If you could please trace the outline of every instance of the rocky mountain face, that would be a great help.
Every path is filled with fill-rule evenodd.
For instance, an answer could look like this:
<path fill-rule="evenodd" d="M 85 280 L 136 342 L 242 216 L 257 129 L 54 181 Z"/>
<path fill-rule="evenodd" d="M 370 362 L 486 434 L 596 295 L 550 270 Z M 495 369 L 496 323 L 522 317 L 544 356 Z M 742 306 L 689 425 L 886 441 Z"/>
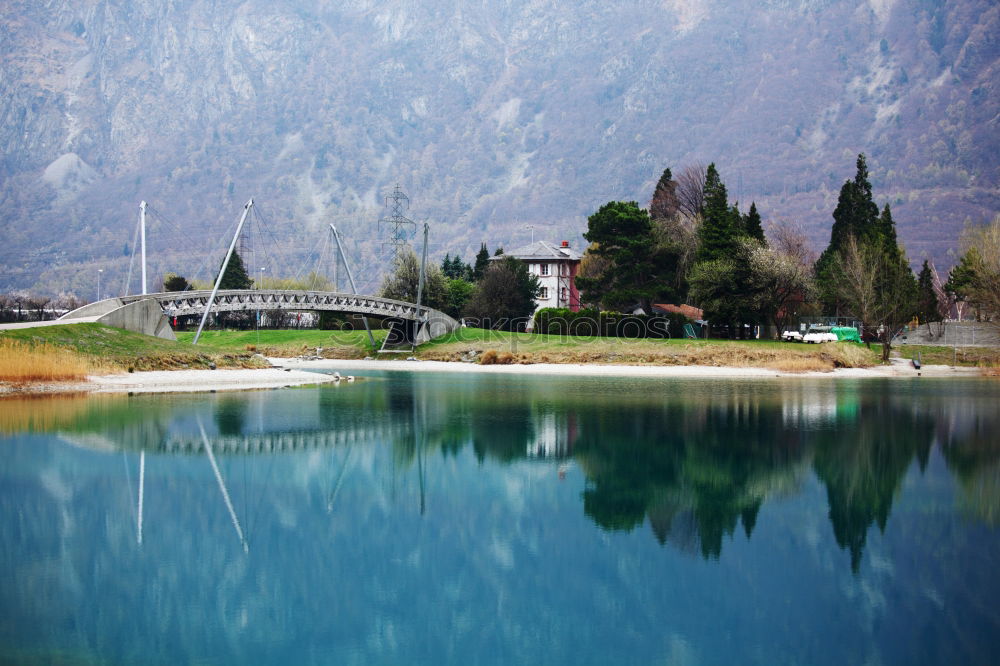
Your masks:
<path fill-rule="evenodd" d="M 6 0 L 0 10 L 0 290 L 33 287 L 91 297 L 97 269 L 114 285 L 126 271 L 139 200 L 149 200 L 152 275 L 170 270 L 193 276 L 218 261 L 245 200 L 255 197 L 257 233 L 273 273 L 292 274 L 306 266 L 333 221 L 350 240 L 352 259 L 368 288 L 385 264 L 384 198 L 398 182 L 411 198 L 410 218 L 431 223 L 431 257 L 459 251 L 469 261 L 480 243 L 519 245 L 534 237 L 582 244 L 587 216 L 608 199 L 636 200 L 646 206 L 663 168 L 715 161 L 735 200 L 756 201 L 765 218 L 800 222 L 819 250 L 826 245 L 839 186 L 852 175 L 856 153 L 868 154 L 877 201 L 890 203 L 912 260 L 928 256 L 945 268 L 965 219 L 982 220 L 1000 211 L 1000 6 L 990 0 L 630 0 L 619 2 L 539 0 L 469 3 L 458 0 L 132 0 Z"/>

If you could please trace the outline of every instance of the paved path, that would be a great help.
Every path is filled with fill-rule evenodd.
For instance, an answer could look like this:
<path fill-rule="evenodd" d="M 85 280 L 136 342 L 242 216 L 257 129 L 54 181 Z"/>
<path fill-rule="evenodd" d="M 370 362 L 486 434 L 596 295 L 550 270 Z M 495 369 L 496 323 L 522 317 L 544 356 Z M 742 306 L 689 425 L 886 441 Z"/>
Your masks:
<path fill-rule="evenodd" d="M 72 324 L 93 322 L 97 321 L 98 317 L 83 317 L 71 321 L 61 320 L 51 320 L 28 322 L 23 322 L 0 324 L 0 330 L 15 330 L 51 326 L 59 326 Z"/>

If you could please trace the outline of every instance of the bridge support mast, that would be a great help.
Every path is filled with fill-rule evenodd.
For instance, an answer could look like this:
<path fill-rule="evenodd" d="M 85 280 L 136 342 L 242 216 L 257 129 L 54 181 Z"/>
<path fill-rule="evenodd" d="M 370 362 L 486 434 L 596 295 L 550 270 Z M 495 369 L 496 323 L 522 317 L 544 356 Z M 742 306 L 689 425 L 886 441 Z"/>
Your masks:
<path fill-rule="evenodd" d="M 198 329 L 194 338 L 192 344 L 197 344 L 208 317 L 223 278 L 245 222 L 250 210 L 253 206 L 253 199 L 251 199 L 245 204 L 243 212 L 232 241 L 208 301 Z"/>
<path fill-rule="evenodd" d="M 336 241 L 339 254 L 344 264 L 346 270 L 353 294 L 356 295 L 358 294 L 351 270 L 347 261 L 342 245 L 339 233 L 334 225 L 331 222 L 329 225 Z M 362 316 L 368 336 L 372 351 L 375 351 L 376 346 L 369 322 L 367 317 Z"/>
<path fill-rule="evenodd" d="M 140 228 L 141 250 L 141 260 L 142 294 L 147 295 L 147 268 L 146 245 L 146 212 L 147 204 L 144 200 L 140 202 Z"/>
<path fill-rule="evenodd" d="M 418 284 L 417 298 L 416 303 L 418 310 L 422 304 L 422 295 L 425 282 L 427 249 L 428 239 L 429 225 L 425 222 L 423 226 L 423 243 L 422 256 Z M 418 330 L 420 323 L 418 320 Z"/>

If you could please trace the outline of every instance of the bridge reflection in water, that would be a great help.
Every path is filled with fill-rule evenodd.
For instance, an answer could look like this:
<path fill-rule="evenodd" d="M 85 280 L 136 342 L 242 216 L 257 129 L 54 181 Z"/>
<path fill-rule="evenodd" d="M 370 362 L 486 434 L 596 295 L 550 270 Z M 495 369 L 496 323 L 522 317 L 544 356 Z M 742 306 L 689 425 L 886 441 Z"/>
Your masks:
<path fill-rule="evenodd" d="M 1000 385 L 985 380 L 674 380 L 390 372 L 343 386 L 239 393 L 0 400 L 0 448 L 5 452 L 0 498 L 8 642 L 36 633 L 72 650 L 89 641 L 84 661 L 135 662 L 152 653 L 169 662 L 220 661 L 247 663 L 621 662 L 638 645 L 661 646 L 665 627 L 689 636 L 700 652 L 688 661 L 653 649 L 630 660 L 643 663 L 759 661 L 769 663 L 994 663 L 996 648 L 995 600 L 1000 590 L 994 559 L 1000 550 Z M 804 647 L 764 655 L 763 645 Z M 596 622 L 610 631 L 580 632 Z"/>
<path fill-rule="evenodd" d="M 455 457 L 472 455 L 481 465 L 531 465 L 535 478 L 581 482 L 582 512 L 601 529 L 628 532 L 646 525 L 659 543 L 715 560 L 737 530 L 751 536 L 764 503 L 797 494 L 814 484 L 824 487 L 829 508 L 822 518 L 830 522 L 837 545 L 849 554 L 851 568 L 859 567 L 873 526 L 887 526 L 908 472 L 926 467 L 935 454 L 956 478 L 959 504 L 974 520 L 1000 524 L 1000 448 L 993 434 L 1000 423 L 993 394 L 974 382 L 954 382 L 923 392 L 902 383 L 809 381 L 686 382 L 402 373 L 340 387 L 188 397 L 83 398 L 79 407 L 64 404 L 43 426 L 75 444 L 97 450 L 126 452 L 134 478 L 144 456 L 147 475 L 164 456 L 216 456 L 223 485 L 245 465 L 263 470 L 277 464 L 309 477 L 317 463 L 330 467 L 327 497 L 361 471 L 376 483 L 391 483 L 390 496 L 395 499 L 400 472 L 413 484 L 405 494 L 422 512 L 432 509 L 433 490 Z M 79 409 L 70 422 L 58 420 Z"/>

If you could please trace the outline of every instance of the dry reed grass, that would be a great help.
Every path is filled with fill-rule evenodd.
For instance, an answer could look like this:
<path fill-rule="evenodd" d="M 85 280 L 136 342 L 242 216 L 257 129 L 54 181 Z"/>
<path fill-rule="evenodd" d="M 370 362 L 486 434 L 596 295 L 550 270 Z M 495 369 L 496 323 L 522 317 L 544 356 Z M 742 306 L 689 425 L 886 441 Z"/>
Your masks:
<path fill-rule="evenodd" d="M 0 399 L 0 434 L 11 434 L 24 431 L 37 432 L 49 432 L 71 424 L 92 404 L 90 395 L 86 393 L 55 395 L 21 394 Z"/>
<path fill-rule="evenodd" d="M 764 346 L 737 342 L 706 344 L 702 343 L 666 344 L 659 342 L 645 342 L 620 344 L 603 340 L 575 345 L 545 346 L 541 349 L 522 350 L 516 355 L 502 349 L 496 342 L 476 342 L 441 346 L 424 351 L 419 355 L 426 360 L 459 361 L 469 357 L 469 351 L 480 350 L 479 363 L 485 365 L 516 363 L 524 364 L 537 363 L 738 367 L 766 368 L 786 372 L 830 371 L 836 368 L 872 367 L 875 363 L 875 355 L 863 346 L 847 343 L 832 343 L 821 345 Z"/>
<path fill-rule="evenodd" d="M 65 381 L 84 381 L 86 376 L 100 370 L 92 361 L 72 351 L 46 344 L 33 345 L 14 340 L 0 339 L 0 381 L 17 385 L 42 382 Z"/>
<path fill-rule="evenodd" d="M 777 359 L 771 362 L 767 363 L 765 367 L 776 371 L 793 373 L 810 372 L 825 372 L 833 369 L 833 364 L 827 360 L 821 358 L 811 357 L 799 357 L 797 358 L 789 358 Z"/>

